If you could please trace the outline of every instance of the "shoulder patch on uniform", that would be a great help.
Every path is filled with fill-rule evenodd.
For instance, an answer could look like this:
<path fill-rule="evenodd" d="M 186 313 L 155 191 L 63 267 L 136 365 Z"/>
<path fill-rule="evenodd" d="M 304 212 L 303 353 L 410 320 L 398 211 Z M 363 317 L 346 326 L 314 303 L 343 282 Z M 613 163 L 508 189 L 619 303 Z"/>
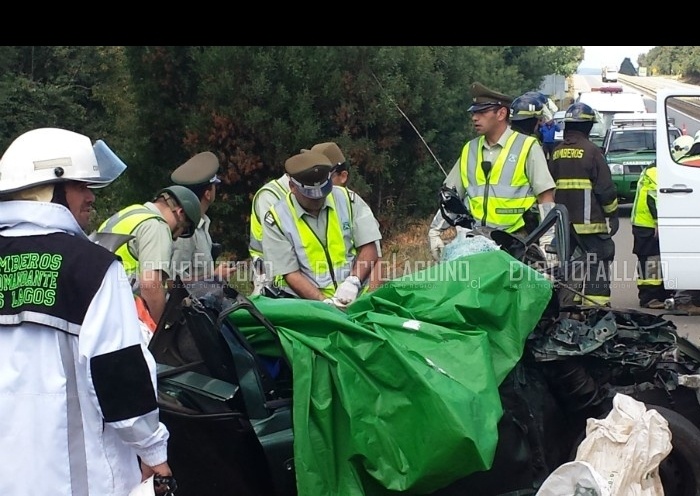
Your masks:
<path fill-rule="evenodd" d="M 272 226 L 273 225 L 276 223 L 274 217 L 270 211 L 268 211 L 265 215 L 264 219 L 266 223 Z"/>

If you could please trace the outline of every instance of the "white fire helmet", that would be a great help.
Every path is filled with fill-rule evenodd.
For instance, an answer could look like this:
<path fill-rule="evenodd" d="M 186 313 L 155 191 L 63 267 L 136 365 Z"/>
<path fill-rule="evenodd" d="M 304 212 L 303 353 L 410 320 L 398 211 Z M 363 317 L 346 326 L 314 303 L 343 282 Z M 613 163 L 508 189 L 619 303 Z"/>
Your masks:
<path fill-rule="evenodd" d="M 693 137 L 688 135 L 682 135 L 675 139 L 672 144 L 671 149 L 672 159 L 677 160 L 686 155 L 687 155 L 693 145 L 694 141 Z"/>
<path fill-rule="evenodd" d="M 96 141 L 94 146 L 88 137 L 68 130 L 56 128 L 41 128 L 26 132 L 12 142 L 0 159 L 0 193 L 8 193 L 40 185 L 72 180 L 89 183 L 89 187 L 96 188 L 107 186 L 125 170 L 126 166 L 118 156 L 101 140 Z"/>

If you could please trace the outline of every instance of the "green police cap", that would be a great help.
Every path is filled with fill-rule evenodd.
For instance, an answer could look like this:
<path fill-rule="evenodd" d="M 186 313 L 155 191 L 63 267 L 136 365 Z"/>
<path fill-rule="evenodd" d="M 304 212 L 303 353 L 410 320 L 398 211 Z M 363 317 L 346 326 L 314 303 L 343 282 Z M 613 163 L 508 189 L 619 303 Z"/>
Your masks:
<path fill-rule="evenodd" d="M 286 160 L 285 165 L 285 170 L 290 177 L 290 181 L 296 185 L 304 196 L 314 199 L 322 198 L 326 196 L 331 192 L 333 185 L 331 178 L 331 172 L 332 164 L 329 158 L 324 154 L 313 151 L 308 151 L 295 155 Z"/>
<path fill-rule="evenodd" d="M 209 182 L 216 184 L 222 182 L 216 175 L 219 168 L 219 161 L 215 154 L 209 151 L 205 151 L 195 155 L 177 168 L 171 175 L 171 179 L 175 184 L 189 186 L 201 184 Z"/>
<path fill-rule="evenodd" d="M 476 82 L 471 85 L 470 91 L 472 98 L 472 104 L 467 111 L 472 112 L 479 112 L 490 109 L 494 107 L 510 107 L 513 98 L 507 95 L 488 88 L 481 83 Z"/>

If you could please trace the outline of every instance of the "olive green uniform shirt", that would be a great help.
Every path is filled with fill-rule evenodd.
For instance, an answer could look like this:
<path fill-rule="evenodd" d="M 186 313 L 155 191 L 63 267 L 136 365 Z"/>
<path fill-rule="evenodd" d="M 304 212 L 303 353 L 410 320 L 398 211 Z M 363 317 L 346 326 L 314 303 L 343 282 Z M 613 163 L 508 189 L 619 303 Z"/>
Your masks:
<path fill-rule="evenodd" d="M 264 258 L 268 267 L 270 267 L 272 276 L 284 275 L 299 270 L 298 259 L 292 243 L 283 233 L 275 223 L 271 224 L 263 219 L 263 246 Z M 355 192 L 349 192 L 352 203 L 353 217 L 353 240 L 356 248 L 372 242 L 378 242 L 382 238 L 377 221 L 368 205 Z M 304 219 L 312 230 L 325 246 L 326 240 L 327 216 L 323 210 L 330 208 L 327 198 L 318 217 L 308 214 L 292 194 L 292 200 L 296 216 Z M 282 199 L 276 204 L 276 208 L 285 208 L 286 200 Z"/>
<path fill-rule="evenodd" d="M 158 209 L 152 202 L 146 202 L 144 207 L 156 213 L 162 220 L 154 218 L 148 219 L 139 224 L 131 234 L 136 237 L 129 241 L 129 248 L 139 262 L 139 271 L 150 270 L 162 270 L 168 279 L 172 277 L 171 268 L 171 258 L 173 243 L 170 228 Z M 132 289 L 137 292 L 139 287 L 138 278 L 132 282 Z"/>

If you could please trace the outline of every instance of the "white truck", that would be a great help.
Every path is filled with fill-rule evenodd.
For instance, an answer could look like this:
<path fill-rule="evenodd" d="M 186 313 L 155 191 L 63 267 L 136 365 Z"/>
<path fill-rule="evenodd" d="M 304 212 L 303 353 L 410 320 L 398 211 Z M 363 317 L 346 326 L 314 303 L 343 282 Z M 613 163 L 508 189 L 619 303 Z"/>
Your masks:
<path fill-rule="evenodd" d="M 657 138 L 657 183 L 658 191 L 657 200 L 659 239 L 663 277 L 667 289 L 700 290 L 700 160 L 696 163 L 691 159 L 680 157 L 675 161 L 671 154 L 671 144 L 666 124 L 676 111 L 680 111 L 692 116 L 700 116 L 700 88 L 696 89 L 665 89 L 657 91 Z M 692 147 L 686 157 L 696 155 Z"/>
<path fill-rule="evenodd" d="M 610 82 L 618 82 L 618 72 L 616 68 L 611 66 L 607 66 L 602 68 L 601 74 L 601 78 L 603 83 Z"/>

